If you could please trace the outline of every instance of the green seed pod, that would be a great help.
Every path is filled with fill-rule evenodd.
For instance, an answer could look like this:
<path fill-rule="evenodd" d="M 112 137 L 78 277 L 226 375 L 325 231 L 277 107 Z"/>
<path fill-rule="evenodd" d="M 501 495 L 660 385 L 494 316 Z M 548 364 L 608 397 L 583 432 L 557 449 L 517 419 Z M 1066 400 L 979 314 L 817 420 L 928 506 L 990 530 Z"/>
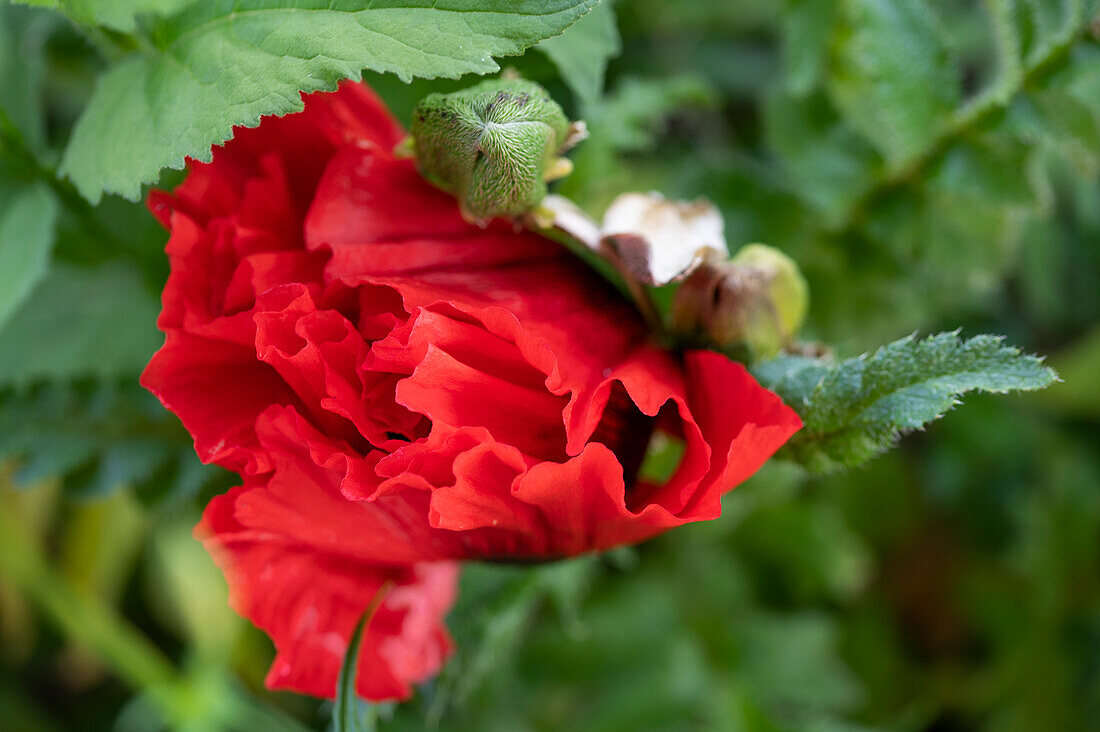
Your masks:
<path fill-rule="evenodd" d="M 429 181 L 457 197 L 465 218 L 482 226 L 494 217 L 515 218 L 535 209 L 547 192 L 547 181 L 568 173 L 572 166 L 558 156 L 572 141 L 573 128 L 562 110 L 539 85 L 529 81 L 500 79 L 486 81 L 469 89 L 451 94 L 432 94 L 424 98 L 413 111 L 411 129 L 417 162 L 421 172 Z"/>

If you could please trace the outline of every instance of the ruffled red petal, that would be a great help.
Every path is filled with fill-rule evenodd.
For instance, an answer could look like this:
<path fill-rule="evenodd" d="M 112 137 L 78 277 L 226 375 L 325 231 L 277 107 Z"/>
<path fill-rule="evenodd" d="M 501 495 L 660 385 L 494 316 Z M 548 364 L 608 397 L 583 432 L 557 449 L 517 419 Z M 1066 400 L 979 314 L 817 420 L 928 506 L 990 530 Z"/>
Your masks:
<path fill-rule="evenodd" d="M 380 590 L 393 583 L 370 623 L 360 648 L 357 693 L 371 700 L 407 698 L 413 685 L 437 673 L 452 647 L 442 620 L 453 601 L 459 566 L 452 562 L 381 565 L 360 561 L 337 551 L 327 552 L 280 531 L 277 525 L 251 523 L 255 516 L 238 516 L 239 499 L 263 488 L 240 487 L 210 503 L 196 532 L 227 576 L 232 607 L 271 636 L 278 652 L 266 679 L 267 686 L 333 698 L 340 668 L 355 624 Z"/>

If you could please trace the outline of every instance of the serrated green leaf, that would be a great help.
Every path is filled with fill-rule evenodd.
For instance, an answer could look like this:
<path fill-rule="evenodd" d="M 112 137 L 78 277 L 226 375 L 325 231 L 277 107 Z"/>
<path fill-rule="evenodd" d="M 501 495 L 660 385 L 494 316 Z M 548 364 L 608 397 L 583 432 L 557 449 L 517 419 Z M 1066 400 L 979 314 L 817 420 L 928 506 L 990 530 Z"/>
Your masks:
<path fill-rule="evenodd" d="M 58 211 L 57 203 L 51 191 L 42 183 L 12 189 L 0 188 L 0 334 L 12 315 L 24 301 L 45 274 L 55 237 L 54 229 Z"/>
<path fill-rule="evenodd" d="M 1022 84 L 1024 73 L 1022 61 L 1023 49 L 1023 40 L 1021 36 L 1019 0 L 987 0 L 984 4 L 990 17 L 993 33 L 997 59 L 997 67 L 996 76 L 985 92 L 1002 104 L 1006 103 Z"/>
<path fill-rule="evenodd" d="M 938 22 L 927 5 L 919 0 L 845 0 L 842 4 L 844 21 L 836 26 L 834 71 L 830 85 L 831 93 L 845 117 L 871 141 L 892 166 L 899 166 L 924 153 L 941 132 L 961 97 L 954 61 L 938 27 Z"/>
<path fill-rule="evenodd" d="M 563 78 L 575 94 L 583 109 L 597 100 L 602 91 L 608 61 L 620 53 L 621 44 L 611 0 L 604 0 L 578 21 L 563 35 L 546 39 L 536 47 L 548 55 L 558 68 Z"/>
<path fill-rule="evenodd" d="M 919 341 L 912 335 L 883 347 L 871 354 L 829 365 L 799 357 L 785 357 L 753 370 L 757 377 L 800 414 L 806 426 L 789 442 L 790 455 L 816 473 L 859 465 L 892 446 L 903 432 L 923 427 L 957 405 L 962 394 L 973 390 L 998 393 L 1046 388 L 1057 379 L 1057 374 L 1039 359 L 1004 345 L 1002 338 L 982 335 L 964 341 L 957 333 L 944 333 Z"/>
<path fill-rule="evenodd" d="M 808 405 L 810 396 L 833 366 L 823 359 L 792 355 L 788 355 L 753 365 L 752 373 L 762 385 L 779 395 L 789 405 L 798 410 L 800 405 Z"/>
<path fill-rule="evenodd" d="M 515 55 L 534 43 L 562 32 L 596 4 L 597 0 L 437 0 L 399 0 L 380 7 L 364 0 L 244 0 L 243 2 L 201 2 L 162 26 L 156 36 L 157 52 L 127 56 L 100 78 L 91 101 L 76 126 L 60 167 L 89 201 L 97 202 L 105 191 L 133 198 L 165 168 L 180 168 L 187 157 L 209 161 L 212 146 L 227 140 L 234 126 L 257 126 L 262 115 L 278 115 L 302 110 L 301 92 L 333 89 L 342 78 L 359 79 L 363 68 L 392 73 L 406 81 L 415 76 L 456 78 L 466 73 L 489 73 L 500 69 L 492 56 Z"/>
<path fill-rule="evenodd" d="M 119 264 L 110 264 L 97 267 L 55 266 L 0 332 L 0 387 L 25 385 L 38 380 L 66 380 L 82 378 L 136 377 L 162 340 L 155 326 L 159 306 L 155 297 L 146 289 L 132 268 Z"/>

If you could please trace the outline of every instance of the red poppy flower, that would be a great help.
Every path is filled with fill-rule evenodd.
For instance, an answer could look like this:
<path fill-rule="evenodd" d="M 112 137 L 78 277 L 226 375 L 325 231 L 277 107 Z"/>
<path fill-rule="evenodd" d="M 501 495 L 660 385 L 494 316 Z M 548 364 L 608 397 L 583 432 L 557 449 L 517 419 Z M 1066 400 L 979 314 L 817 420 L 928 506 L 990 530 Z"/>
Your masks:
<path fill-rule="evenodd" d="M 195 164 L 174 194 L 153 194 L 149 205 L 172 232 L 167 249 L 172 265 L 159 324 L 168 336 L 142 380 L 191 430 L 200 457 L 240 473 L 245 485 L 212 500 L 198 531 L 226 573 L 235 608 L 273 636 L 278 653 L 268 684 L 331 697 L 350 630 L 383 581 L 396 583 L 369 626 L 360 663 L 359 692 L 370 699 L 404 697 L 412 684 L 438 671 L 450 645 L 441 621 L 454 596 L 455 559 L 544 560 L 640 541 L 676 525 L 718 517 L 721 495 L 750 475 L 800 426 L 797 416 L 735 363 L 710 351 L 675 354 L 657 348 L 634 310 L 616 291 L 556 243 L 498 221 L 481 230 L 464 222 L 453 199 L 423 181 L 412 163 L 390 154 L 403 133 L 369 89 L 346 83 L 337 93 L 308 96 L 305 111 L 242 131 L 206 164 Z M 683 460 L 670 479 L 656 484 L 637 477 L 642 458 L 655 431 L 684 442 Z"/>

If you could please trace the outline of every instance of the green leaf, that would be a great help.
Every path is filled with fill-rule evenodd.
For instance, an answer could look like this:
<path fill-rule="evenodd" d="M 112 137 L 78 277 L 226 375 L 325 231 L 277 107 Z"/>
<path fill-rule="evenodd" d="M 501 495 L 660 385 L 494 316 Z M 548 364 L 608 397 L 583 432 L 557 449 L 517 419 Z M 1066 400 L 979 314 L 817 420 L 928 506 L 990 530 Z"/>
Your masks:
<path fill-rule="evenodd" d="M 358 622 L 350 638 L 346 653 L 340 670 L 332 719 L 334 732 L 373 732 L 377 726 L 377 708 L 371 704 L 366 711 L 362 709 L 363 704 L 356 693 L 356 682 L 360 649 L 364 633 L 372 618 L 389 590 L 391 583 L 387 582 L 377 591 Z"/>
<path fill-rule="evenodd" d="M 826 64 L 829 38 L 836 6 L 838 0 L 787 0 L 782 18 L 782 53 L 785 91 L 799 97 L 818 87 Z"/>
<path fill-rule="evenodd" d="M 39 98 L 44 66 L 44 45 L 54 25 L 54 18 L 48 14 L 38 14 L 24 8 L 0 6 L 0 113 L 9 120 L 25 144 L 33 150 L 38 150 L 44 145 L 45 125 L 42 105 Z M 4 130 L 4 136 L 11 134 L 11 130 Z M 0 158 L 4 152 L 0 141 Z"/>
<path fill-rule="evenodd" d="M 1064 378 L 1064 383 L 1042 394 L 1039 403 L 1063 413 L 1077 416 L 1095 418 L 1100 415 L 1100 382 L 1095 375 L 1100 372 L 1100 324 L 1085 333 L 1069 347 L 1051 357 L 1058 367 L 1059 372 Z"/>
<path fill-rule="evenodd" d="M 1022 0 L 1021 10 L 1027 13 L 1026 21 L 1030 31 L 1029 43 L 1026 50 L 1026 61 L 1029 66 L 1035 66 L 1054 49 L 1067 43 L 1077 34 L 1088 20 L 1082 0 Z"/>
<path fill-rule="evenodd" d="M 1031 151 L 1027 146 L 1003 136 L 985 135 L 963 140 L 949 148 L 930 171 L 928 185 L 934 191 L 991 202 L 1001 206 L 1034 206 L 1038 200 L 1029 179 L 1028 164 Z"/>
<path fill-rule="evenodd" d="M 364 0 L 246 1 L 200 3 L 163 25 L 155 37 L 157 51 L 127 56 L 100 78 L 88 107 L 78 121 L 62 161 L 61 170 L 90 201 L 97 202 L 105 191 L 133 198 L 166 167 L 181 168 L 186 157 L 204 161 L 211 158 L 211 147 L 228 139 L 234 126 L 256 127 L 262 115 L 279 115 L 302 110 L 301 92 L 333 89 L 342 78 L 360 79 L 362 68 L 394 73 L 405 82 L 415 76 L 456 78 L 466 73 L 489 73 L 500 69 L 492 56 L 517 54 L 538 41 L 562 32 L 595 4 L 598 0 L 437 0 L 397 0 L 380 7 Z"/>
<path fill-rule="evenodd" d="M 571 154 L 575 167 L 574 173 L 559 182 L 556 192 L 577 202 L 597 218 L 617 195 L 638 185 L 631 168 L 623 164 L 620 154 L 647 151 L 653 147 L 665 120 L 671 115 L 714 105 L 717 97 L 715 90 L 701 79 L 689 75 L 660 79 L 627 78 L 621 81 L 614 90 L 584 112 L 591 136 Z"/>
<path fill-rule="evenodd" d="M 20 386 L 42 379 L 61 380 L 84 378 L 136 377 L 163 340 L 155 328 L 159 306 L 155 297 L 147 291 L 132 268 L 118 264 L 107 264 L 97 268 L 56 265 L 0 332 L 0 386 Z"/>
<path fill-rule="evenodd" d="M 921 0 L 843 0 L 844 22 L 838 24 L 835 36 L 835 65 L 830 87 L 834 99 L 846 118 L 877 147 L 892 167 L 898 167 L 921 155 L 935 142 L 962 96 L 952 58 L 931 10 Z"/>
<path fill-rule="evenodd" d="M 16 458 L 15 480 L 30 485 L 47 478 L 59 477 L 67 493 L 80 497 L 101 496 L 125 485 L 135 489 L 143 499 L 154 500 L 191 496 L 222 473 L 198 462 L 189 439 L 177 420 L 163 409 L 155 398 L 132 381 L 116 383 L 47 383 L 24 389 L 0 389 L 0 459 Z"/>
<path fill-rule="evenodd" d="M 605 145 L 617 152 L 641 152 L 652 146 L 656 136 L 655 129 L 664 118 L 687 107 L 705 107 L 716 103 L 717 92 L 703 80 L 689 75 L 662 79 L 626 78 L 616 88 L 614 94 L 606 98 L 590 116 L 590 127 L 594 136 L 577 150 L 581 152 L 594 145 Z"/>
<path fill-rule="evenodd" d="M 54 229 L 58 212 L 57 203 L 51 191 L 42 183 L 10 189 L 0 188 L 0 333 L 9 319 L 45 274 L 55 237 Z M 19 344 L 11 343 L 8 347 L 19 348 Z"/>
<path fill-rule="evenodd" d="M 1003 339 L 985 334 L 963 341 L 956 332 L 939 334 L 920 341 L 912 335 L 883 347 L 871 354 L 837 363 L 792 356 L 777 359 L 753 369 L 758 379 L 799 413 L 805 424 L 788 445 L 789 455 L 815 472 L 826 472 L 860 464 L 893 446 L 902 433 L 925 426 L 959 403 L 959 395 L 972 390 L 997 393 L 1044 388 L 1057 380 L 1057 374 L 1038 358 L 1021 354 L 1018 349 L 1003 345 Z"/>
<path fill-rule="evenodd" d="M 78 22 L 87 25 L 101 25 L 123 33 L 132 32 L 135 28 L 135 16 L 142 14 L 167 15 L 177 12 L 191 4 L 196 0 L 61 0 L 60 4 L 65 13 Z"/>
<path fill-rule="evenodd" d="M 598 99 L 602 91 L 608 60 L 620 54 L 621 44 L 611 0 L 604 0 L 563 35 L 547 39 L 536 47 L 548 55 L 558 68 L 563 78 L 575 94 L 582 108 L 589 106 Z"/>
<path fill-rule="evenodd" d="M 1095 116 L 1100 116 L 1100 45 L 1090 44 L 1078 44 L 1074 48 L 1070 57 L 1070 64 L 1066 70 L 1065 77 L 1065 90 L 1081 103 L 1090 109 Z"/>
<path fill-rule="evenodd" d="M 804 612 L 789 615 L 761 614 L 740 620 L 739 633 L 742 645 L 737 677 L 752 693 L 753 698 L 770 705 L 788 709 L 816 709 L 846 711 L 856 708 L 865 694 L 860 681 L 845 664 L 839 652 L 840 634 L 833 619 L 819 614 Z"/>
<path fill-rule="evenodd" d="M 799 98 L 777 93 L 769 98 L 765 107 L 766 134 L 769 145 L 781 158 L 787 171 L 788 184 L 800 197 L 823 215 L 828 225 L 836 225 L 846 217 L 854 204 L 872 187 L 882 166 L 881 159 L 864 139 L 839 120 L 827 101 L 820 93 Z"/>
<path fill-rule="evenodd" d="M 990 17 L 993 33 L 997 61 L 995 78 L 982 94 L 987 94 L 999 104 L 1005 104 L 1016 93 L 1023 83 L 1024 71 L 1022 63 L 1022 45 L 1019 0 L 987 0 L 984 4 Z"/>
<path fill-rule="evenodd" d="M 454 709 L 461 706 L 491 677 L 509 664 L 539 608 L 548 600 L 554 605 L 567 630 L 575 629 L 578 622 L 580 605 L 593 581 L 593 576 L 598 567 L 598 558 L 587 556 L 535 568 L 517 568 L 483 565 L 465 567 L 459 601 L 448 621 L 456 637 L 464 639 L 453 658 L 444 668 L 434 686 L 427 713 L 428 727 L 433 727 Z"/>
<path fill-rule="evenodd" d="M 1018 99 L 1009 110 L 1008 123 L 1028 143 L 1041 142 L 1060 152 L 1085 175 L 1091 177 L 1097 168 L 1100 157 L 1100 121 L 1092 110 L 1068 91 L 1061 89 L 1040 89 Z"/>

